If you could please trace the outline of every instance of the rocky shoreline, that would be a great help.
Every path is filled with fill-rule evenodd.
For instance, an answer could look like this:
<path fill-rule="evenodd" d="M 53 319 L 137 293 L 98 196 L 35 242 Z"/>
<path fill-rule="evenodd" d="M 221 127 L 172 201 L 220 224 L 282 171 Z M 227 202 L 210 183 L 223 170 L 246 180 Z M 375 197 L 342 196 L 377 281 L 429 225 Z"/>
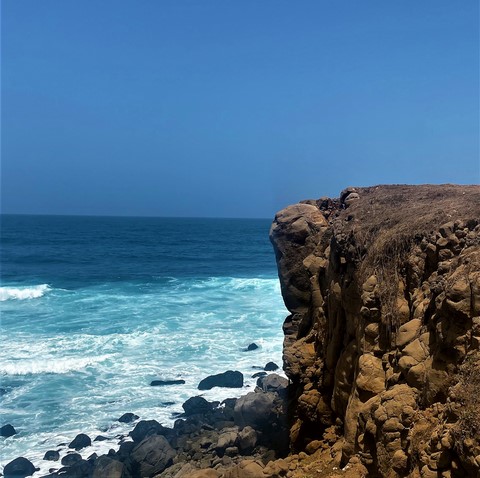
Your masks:
<path fill-rule="evenodd" d="M 129 411 L 119 418 L 119 422 L 132 424 L 133 428 L 128 434 L 119 436 L 118 450 L 111 449 L 108 453 L 100 456 L 94 453 L 86 457 L 84 452 L 92 443 L 92 439 L 85 434 L 78 434 L 68 445 L 68 453 L 60 460 L 60 447 L 45 452 L 44 460 L 51 462 L 50 472 L 40 476 L 74 478 L 99 477 L 120 478 L 151 477 L 180 478 L 186 477 L 240 477 L 254 471 L 263 472 L 263 468 L 273 460 L 286 456 L 288 452 L 287 396 L 288 380 L 272 371 L 279 368 L 275 363 L 271 362 L 252 375 L 258 379 L 255 390 L 239 398 L 232 398 L 219 402 L 209 402 L 200 395 L 189 398 L 182 406 L 184 413 L 178 416 L 172 428 L 166 427 L 155 420 L 144 420 Z M 216 387 L 238 388 L 243 386 L 243 375 L 236 371 L 229 371 L 210 376 L 200 382 L 198 389 L 204 390 Z M 32 476 L 39 469 L 26 458 L 19 457 L 6 465 L 2 473 L 5 478 Z M 2 427 L 5 436 L 12 436 L 16 431 L 10 424 Z M 176 384 L 164 381 L 151 386 L 167 386 Z M 107 438 L 99 434 L 93 441 L 101 441 Z"/>

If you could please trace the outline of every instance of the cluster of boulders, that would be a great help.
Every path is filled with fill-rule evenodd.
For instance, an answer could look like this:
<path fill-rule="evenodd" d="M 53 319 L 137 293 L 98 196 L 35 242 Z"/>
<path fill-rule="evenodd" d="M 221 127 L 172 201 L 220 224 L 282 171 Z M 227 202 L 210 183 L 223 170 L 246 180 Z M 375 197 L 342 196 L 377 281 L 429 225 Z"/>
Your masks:
<path fill-rule="evenodd" d="M 183 404 L 184 413 L 176 420 L 172 428 L 166 427 L 154 420 L 140 420 L 134 413 L 126 413 L 119 418 L 119 422 L 136 424 L 130 434 L 122 437 L 117 451 L 112 449 L 108 454 L 99 457 L 95 454 L 85 457 L 81 452 L 92 444 L 91 438 L 84 434 L 79 434 L 68 444 L 69 452 L 60 460 L 59 450 L 48 450 L 43 458 L 53 462 L 48 477 L 81 478 L 85 477 L 102 478 L 164 477 L 169 478 L 189 477 L 203 469 L 209 469 L 211 473 L 204 476 L 244 476 L 229 469 L 255 468 L 262 471 L 266 464 L 288 453 L 288 426 L 286 420 L 288 380 L 278 375 L 257 371 L 258 377 L 255 390 L 238 399 L 234 398 L 225 400 L 221 403 L 208 401 L 201 396 L 192 397 Z M 3 471 L 5 478 L 13 477 L 30 476 L 38 469 L 27 459 L 20 457 L 7 464 Z M 218 385 L 218 381 L 235 379 L 240 372 L 229 372 L 209 377 L 208 385 L 212 381 Z M 95 441 L 104 440 L 104 436 L 97 436 Z M 273 368 L 273 361 L 267 368 Z"/>

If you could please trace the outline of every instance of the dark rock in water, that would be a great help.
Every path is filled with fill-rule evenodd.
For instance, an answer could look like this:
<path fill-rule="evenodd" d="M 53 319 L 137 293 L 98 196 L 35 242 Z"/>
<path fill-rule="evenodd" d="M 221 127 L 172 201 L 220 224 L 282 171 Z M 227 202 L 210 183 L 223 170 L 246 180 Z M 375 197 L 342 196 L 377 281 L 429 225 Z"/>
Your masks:
<path fill-rule="evenodd" d="M 209 412 L 213 410 L 213 404 L 209 402 L 202 397 L 196 396 L 197 397 L 192 397 L 187 400 L 182 406 L 185 412 L 185 416 L 189 416 L 197 414 L 204 414 Z"/>
<path fill-rule="evenodd" d="M 279 367 L 278 365 L 273 362 L 269 362 L 265 365 L 264 370 L 267 371 L 274 371 L 278 369 Z"/>
<path fill-rule="evenodd" d="M 178 385 L 185 384 L 185 380 L 153 380 L 150 385 L 153 386 L 159 386 Z"/>
<path fill-rule="evenodd" d="M 87 459 L 87 461 L 91 462 L 95 461 L 98 457 L 97 453 L 94 452 L 94 453 L 90 455 Z"/>
<path fill-rule="evenodd" d="M 246 350 L 247 351 L 252 351 L 258 349 L 259 347 L 256 343 L 253 343 L 249 344 Z"/>
<path fill-rule="evenodd" d="M 30 461 L 23 457 L 18 457 L 6 465 L 3 470 L 4 478 L 22 478 L 27 477 L 33 475 L 37 469 L 35 467 Z"/>
<path fill-rule="evenodd" d="M 123 478 L 124 474 L 124 465 L 122 462 L 113 459 L 106 456 L 102 456 L 96 460 L 93 469 L 92 478 Z"/>
<path fill-rule="evenodd" d="M 85 434 L 78 434 L 74 439 L 68 446 L 78 451 L 86 447 L 91 445 L 91 440 L 89 436 Z"/>
<path fill-rule="evenodd" d="M 252 378 L 256 378 L 265 376 L 266 374 L 267 376 L 267 372 L 263 371 L 262 372 L 258 372 L 252 375 Z"/>
<path fill-rule="evenodd" d="M 108 439 L 108 438 L 104 436 L 100 435 L 98 435 L 94 440 L 94 442 L 103 441 L 109 440 Z"/>
<path fill-rule="evenodd" d="M 243 374 L 238 371 L 232 371 L 230 370 L 223 373 L 218 374 L 209 376 L 201 381 L 198 386 L 198 390 L 209 390 L 215 387 L 238 388 L 243 387 Z"/>
<path fill-rule="evenodd" d="M 257 382 L 257 386 L 265 392 L 276 392 L 281 395 L 281 394 L 285 393 L 288 386 L 288 380 L 285 378 L 277 374 L 271 374 L 258 378 Z"/>
<path fill-rule="evenodd" d="M 13 426 L 10 424 L 6 424 L 0 428 L 0 436 L 5 437 L 9 437 L 14 435 L 17 433 Z"/>
<path fill-rule="evenodd" d="M 62 458 L 61 463 L 62 465 L 67 466 L 71 466 L 82 460 L 82 458 L 80 454 L 76 453 L 69 453 Z"/>
<path fill-rule="evenodd" d="M 43 460 L 52 461 L 58 461 L 60 457 L 60 455 L 58 451 L 54 450 L 48 450 L 45 454 L 43 458 Z"/>
<path fill-rule="evenodd" d="M 129 412 L 124 414 L 118 419 L 119 422 L 126 423 L 130 423 L 138 419 L 139 417 L 139 416 L 133 413 Z"/>
<path fill-rule="evenodd" d="M 160 402 L 160 405 L 163 406 L 170 406 L 175 404 L 175 402 L 170 401 L 166 401 L 164 402 Z"/>
<path fill-rule="evenodd" d="M 173 463 L 173 459 L 176 455 L 175 451 L 170 445 L 166 438 L 158 435 L 154 435 L 146 438 L 134 448 L 130 456 L 132 464 L 133 475 L 143 477 L 154 476 L 160 473 Z"/>
<path fill-rule="evenodd" d="M 138 443 L 147 437 L 153 435 L 169 435 L 173 432 L 171 429 L 163 426 L 155 420 L 141 420 L 130 433 L 130 435 L 134 442 Z"/>

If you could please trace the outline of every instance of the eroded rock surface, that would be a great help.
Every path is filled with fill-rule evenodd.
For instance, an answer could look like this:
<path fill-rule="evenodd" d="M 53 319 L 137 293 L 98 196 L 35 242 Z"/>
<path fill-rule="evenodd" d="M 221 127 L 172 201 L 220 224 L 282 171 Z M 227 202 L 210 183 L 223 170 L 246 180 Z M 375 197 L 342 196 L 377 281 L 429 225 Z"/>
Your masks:
<path fill-rule="evenodd" d="M 291 416 L 290 440 L 294 451 L 320 449 L 327 441 L 341 453 L 340 466 L 360 464 L 373 476 L 450 477 L 479 476 L 480 464 L 480 375 L 479 354 L 480 330 L 480 186 L 383 186 L 368 188 L 348 188 L 336 199 L 323 198 L 288 207 L 276 215 L 270 233 L 276 256 L 283 297 L 290 314 L 284 324 L 284 368 L 291 382 L 292 399 L 289 407 Z"/>

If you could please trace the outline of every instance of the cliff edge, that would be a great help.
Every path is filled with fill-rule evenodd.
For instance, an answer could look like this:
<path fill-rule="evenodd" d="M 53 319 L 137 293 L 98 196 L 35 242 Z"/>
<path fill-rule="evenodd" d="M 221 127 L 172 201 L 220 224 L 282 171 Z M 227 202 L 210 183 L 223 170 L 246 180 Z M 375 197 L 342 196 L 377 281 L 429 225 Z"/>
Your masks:
<path fill-rule="evenodd" d="M 416 186 L 395 185 L 345 189 L 338 199 L 324 198 L 305 201 L 282 210 L 275 217 L 270 234 L 275 251 L 283 298 L 290 313 L 284 324 L 284 369 L 290 381 L 290 439 L 293 451 L 318 455 L 317 471 L 303 476 L 322 476 L 319 466 L 323 456 L 335 457 L 340 467 L 361 470 L 357 474 L 384 477 L 479 477 L 480 473 L 480 186 L 432 185 Z"/>

